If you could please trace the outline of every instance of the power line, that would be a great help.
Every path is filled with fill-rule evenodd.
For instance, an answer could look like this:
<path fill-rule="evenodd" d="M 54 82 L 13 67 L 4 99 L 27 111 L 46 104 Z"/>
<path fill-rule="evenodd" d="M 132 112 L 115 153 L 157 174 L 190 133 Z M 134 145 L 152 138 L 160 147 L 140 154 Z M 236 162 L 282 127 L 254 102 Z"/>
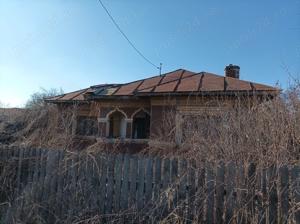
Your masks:
<path fill-rule="evenodd" d="M 161 64 L 160 67 L 157 66 L 151 62 L 138 50 L 128 38 L 125 34 L 120 28 L 109 12 L 104 5 L 101 0 L 99 0 L 100 3 L 111 19 L 114 23 L 118 29 L 122 34 L 128 42 L 135 50 L 140 56 L 150 64 L 156 68 L 161 70 Z"/>

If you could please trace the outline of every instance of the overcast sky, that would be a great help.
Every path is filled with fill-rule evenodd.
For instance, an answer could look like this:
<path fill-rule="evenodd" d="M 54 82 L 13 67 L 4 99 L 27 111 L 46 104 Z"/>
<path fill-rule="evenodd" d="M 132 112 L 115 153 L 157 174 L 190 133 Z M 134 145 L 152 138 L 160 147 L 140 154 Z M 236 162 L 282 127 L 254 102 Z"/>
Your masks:
<path fill-rule="evenodd" d="M 69 92 L 103 83 L 125 83 L 158 75 L 159 71 L 156 67 L 162 62 L 162 74 L 181 68 L 196 72 L 204 71 L 224 75 L 224 67 L 230 63 L 241 66 L 241 79 L 274 86 L 278 83 L 281 88 L 286 88 L 290 80 L 288 74 L 281 68 L 284 62 L 294 76 L 300 75 L 300 2 L 295 0 L 285 1 L 179 1 L 101 0 L 108 11 L 131 42 L 148 61 L 138 54 L 116 27 L 98 0 L 33 1 L 0 0 L 0 103 L 15 107 L 22 107 L 32 93 L 39 91 L 41 87 L 46 89 L 55 88 Z"/>

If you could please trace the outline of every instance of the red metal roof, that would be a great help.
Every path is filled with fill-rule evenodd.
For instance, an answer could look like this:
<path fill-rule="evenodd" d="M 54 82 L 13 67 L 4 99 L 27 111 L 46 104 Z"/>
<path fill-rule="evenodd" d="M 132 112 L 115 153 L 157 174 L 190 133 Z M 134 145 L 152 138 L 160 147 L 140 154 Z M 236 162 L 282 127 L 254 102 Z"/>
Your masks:
<path fill-rule="evenodd" d="M 279 92 L 280 89 L 265 85 L 251 82 L 229 77 L 226 77 L 210 73 L 204 72 L 197 73 L 182 69 L 179 69 L 172 72 L 157 76 L 124 84 L 114 84 L 96 85 L 89 88 L 66 94 L 47 99 L 45 101 L 54 102 L 83 101 L 87 98 L 91 99 L 95 98 L 118 97 L 122 96 L 133 97 L 141 95 L 146 96 L 171 94 L 205 94 L 210 93 L 229 94 L 233 92 L 246 93 L 257 91 L 262 92 Z"/>

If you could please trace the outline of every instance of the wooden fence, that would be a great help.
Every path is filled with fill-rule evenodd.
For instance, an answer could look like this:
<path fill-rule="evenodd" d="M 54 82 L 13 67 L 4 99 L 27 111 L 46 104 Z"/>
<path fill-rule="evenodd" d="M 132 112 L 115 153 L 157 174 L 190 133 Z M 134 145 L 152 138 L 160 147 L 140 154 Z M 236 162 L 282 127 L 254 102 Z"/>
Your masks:
<path fill-rule="evenodd" d="M 20 148 L 2 151 L 0 167 L 1 171 L 0 180 L 2 184 L 0 198 L 1 223 L 108 223 L 140 222 L 149 223 L 155 222 L 164 223 L 275 223 L 300 223 L 300 194 L 299 167 L 277 166 L 273 165 L 266 168 L 258 168 L 255 164 L 227 163 L 220 161 L 216 163 L 197 162 L 193 159 L 189 160 L 185 159 L 137 156 L 106 154 L 79 153 L 56 150 L 47 150 Z"/>

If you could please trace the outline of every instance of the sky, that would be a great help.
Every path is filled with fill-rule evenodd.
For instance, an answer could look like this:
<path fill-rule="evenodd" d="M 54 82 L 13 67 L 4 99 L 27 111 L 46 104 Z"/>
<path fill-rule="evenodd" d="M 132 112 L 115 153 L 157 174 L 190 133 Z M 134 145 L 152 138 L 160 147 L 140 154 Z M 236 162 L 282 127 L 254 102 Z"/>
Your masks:
<path fill-rule="evenodd" d="M 61 89 L 66 93 L 89 87 L 93 85 L 111 83 L 126 83 L 159 75 L 158 66 L 162 63 L 162 74 L 170 72 L 181 68 L 195 72 L 204 71 L 224 75 L 225 65 L 232 64 L 240 66 L 240 79 L 275 86 L 285 89 L 294 82 L 284 67 L 288 68 L 290 74 L 298 78 L 300 74 L 300 2 L 295 0 L 260 1 L 256 0 L 207 1 L 193 0 L 188 1 L 170 0 L 161 1 L 131 0 L 126 1 L 116 0 L 102 0 L 102 2 L 128 40 L 120 32 L 98 0 L 57 0 L 47 1 L 25 0 L 0 0 L 0 105 L 8 107 L 22 107 L 34 92 L 40 92 L 42 87 L 47 90 L 52 88 Z"/>

